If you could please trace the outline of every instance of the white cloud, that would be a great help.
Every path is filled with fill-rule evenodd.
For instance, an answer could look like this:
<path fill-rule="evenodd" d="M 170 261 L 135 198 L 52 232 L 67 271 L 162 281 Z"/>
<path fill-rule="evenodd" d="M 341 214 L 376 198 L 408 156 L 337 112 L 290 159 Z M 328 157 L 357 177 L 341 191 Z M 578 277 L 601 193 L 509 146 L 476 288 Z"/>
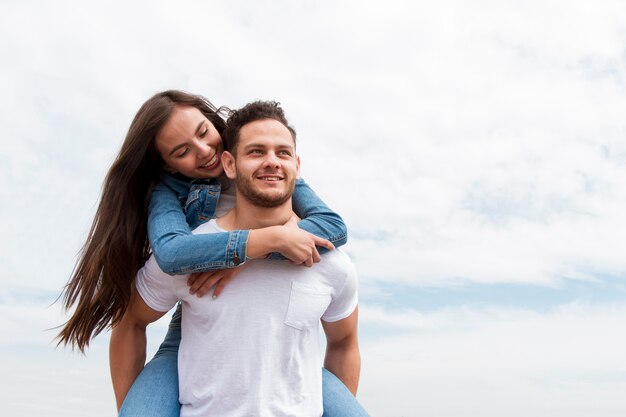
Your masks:
<path fill-rule="evenodd" d="M 606 273 L 620 280 L 626 272 L 622 241 L 626 230 L 626 136 L 624 83 L 626 72 L 626 9 L 620 1 L 517 1 L 367 2 L 353 0 L 331 2 L 104 2 L 1 2 L 0 7 L 0 49 L 2 53 L 0 117 L 4 137 L 0 149 L 0 240 L 0 281 L 9 294 L 57 293 L 66 281 L 91 222 L 102 181 L 136 109 L 150 94 L 165 88 L 181 88 L 204 94 L 218 104 L 237 106 L 256 98 L 279 99 L 298 130 L 304 177 L 348 222 L 352 232 L 349 251 L 357 262 L 364 286 L 394 283 L 431 286 L 507 282 L 556 286 L 563 277 L 594 281 Z M 623 373 L 612 376 L 607 363 L 620 363 L 616 352 L 625 342 L 610 331 L 623 323 L 623 309 L 570 308 L 544 317 L 521 311 L 458 311 L 391 315 L 385 310 L 363 309 L 364 320 L 405 330 L 405 335 L 367 343 L 362 395 L 377 416 L 391 397 L 390 415 L 413 415 L 416 407 L 435 415 L 515 414 L 507 405 L 526 400 L 528 415 L 566 415 L 577 406 L 605 415 L 625 410 L 614 394 L 624 386 Z M 2 349 L 50 343 L 41 328 L 61 323 L 61 314 L 49 314 L 43 322 L 27 303 L 3 310 L 2 328 L 16 336 L 0 345 Z M 34 378 L 56 378 L 71 359 L 46 355 L 58 368 L 37 363 L 21 369 L 15 356 L 7 356 L 16 375 L 24 368 Z M 81 385 L 107 386 L 104 337 L 84 363 L 86 374 L 101 379 Z M 608 343 L 599 359 L 592 354 L 593 337 Z M 94 392 L 65 387 L 83 398 L 103 398 Z M 50 392 L 49 401 L 64 397 L 57 383 Z M 579 324 L 589 337 L 579 339 L 573 328 Z M 15 385 L 26 388 L 30 383 L 20 375 Z M 527 364 L 515 365 L 516 352 Z"/>
<path fill-rule="evenodd" d="M 393 336 L 382 336 L 377 340 L 367 340 L 362 343 L 363 368 L 360 398 L 373 416 L 435 415 L 440 416 L 528 416 L 584 416 L 595 415 L 618 416 L 626 412 L 626 403 L 622 394 L 626 384 L 626 369 L 621 358 L 626 347 L 626 337 L 618 330 L 626 320 L 626 305 L 594 307 L 582 304 L 559 306 L 545 315 L 526 310 L 457 308 L 426 314 L 409 311 L 393 313 L 361 306 L 362 325 L 399 326 L 405 330 Z"/>
<path fill-rule="evenodd" d="M 433 28 L 428 39 L 436 45 L 430 50 L 420 50 L 420 64 L 409 65 L 402 74 L 389 73 L 404 89 L 403 93 L 383 87 L 388 97 L 359 108 L 359 121 L 347 127 L 339 149 L 330 157 L 340 185 L 337 199 L 353 228 L 353 250 L 362 268 L 373 279 L 442 285 L 457 277 L 479 282 L 525 282 L 552 285 L 564 276 L 584 277 L 590 264 L 599 272 L 624 273 L 626 265 L 619 243 L 626 226 L 619 212 L 626 208 L 626 185 L 620 179 L 626 174 L 623 112 L 626 108 L 623 82 L 626 66 L 624 55 L 624 15 L 612 2 L 587 14 L 587 6 L 577 6 L 565 13 L 552 1 L 544 10 L 544 4 L 494 6 L 489 13 L 456 9 L 448 15 L 456 25 Z M 354 155 L 346 165 L 344 155 Z M 430 71 L 429 65 L 436 65 L 437 73 Z M 605 69 L 597 72 L 596 67 L 607 64 Z M 472 3 L 472 9 L 486 7 Z"/>
<path fill-rule="evenodd" d="M 58 331 L 57 326 L 64 322 L 66 318 L 58 304 L 35 302 L 14 295 L 12 302 L 9 298 L 0 301 L 0 329 L 6 336 L 0 342 L 0 366 L 3 370 L 4 383 L 0 392 L 0 411 L 4 415 L 12 415 L 18 417 L 29 417 L 35 415 L 45 415 L 49 417 L 74 416 L 85 416 L 102 417 L 115 415 L 115 401 L 109 375 L 108 358 L 108 346 L 109 334 L 106 332 L 94 339 L 84 355 L 65 347 L 57 347 L 54 338 Z M 165 334 L 169 317 L 165 317 L 149 327 L 147 356 L 152 358 Z"/>
<path fill-rule="evenodd" d="M 582 303 L 573 303 L 555 307 L 544 314 L 525 309 L 460 307 L 439 309 L 428 313 L 407 309 L 400 311 L 366 305 L 360 307 L 361 328 L 371 330 L 360 337 L 363 365 L 359 397 L 372 416 L 389 417 L 420 415 L 456 416 L 460 414 L 471 416 L 527 415 L 576 417 L 602 414 L 608 417 L 622 415 L 626 409 L 623 393 L 626 383 L 626 367 L 622 361 L 626 338 L 620 330 L 626 321 L 626 304 L 611 304 L 593 306 Z M 52 349 L 51 335 L 40 331 L 60 321 L 61 316 L 58 308 L 30 302 L 30 304 L 2 304 L 0 329 L 12 337 L 3 339 L 1 365 L 11 382 L 2 389 L 3 409 L 17 416 L 28 416 L 46 410 L 46 416 L 79 415 L 105 416 L 114 413 L 114 400 L 108 374 L 107 335 L 98 337 L 84 357 L 64 349 Z M 167 320 L 156 325 L 149 335 L 150 358 L 162 338 Z M 24 330 L 17 332 L 18 317 Z"/>

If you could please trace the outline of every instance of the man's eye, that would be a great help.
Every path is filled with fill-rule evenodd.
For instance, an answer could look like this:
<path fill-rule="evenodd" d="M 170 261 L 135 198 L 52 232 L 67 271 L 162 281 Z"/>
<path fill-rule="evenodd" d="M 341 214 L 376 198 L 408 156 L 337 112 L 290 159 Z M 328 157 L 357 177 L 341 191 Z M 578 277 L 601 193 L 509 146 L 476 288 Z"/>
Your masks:
<path fill-rule="evenodd" d="M 287 156 L 291 156 L 291 152 L 290 151 L 286 151 L 287 150 L 283 151 L 280 151 L 279 154 Z"/>

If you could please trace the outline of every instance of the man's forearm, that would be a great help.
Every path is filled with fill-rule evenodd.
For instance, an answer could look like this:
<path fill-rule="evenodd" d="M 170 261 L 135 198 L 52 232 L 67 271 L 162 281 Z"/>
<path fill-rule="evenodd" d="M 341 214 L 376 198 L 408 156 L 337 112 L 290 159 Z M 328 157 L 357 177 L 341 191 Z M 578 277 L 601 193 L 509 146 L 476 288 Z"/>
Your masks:
<path fill-rule="evenodd" d="M 356 396 L 359 382 L 361 361 L 358 343 L 355 337 L 354 340 L 345 341 L 342 343 L 338 343 L 333 345 L 329 344 L 327 347 L 324 363 L 324 367 L 340 379 L 352 393 Z"/>
<path fill-rule="evenodd" d="M 146 355 L 146 327 L 124 317 L 120 323 L 113 328 L 110 340 L 110 345 L 109 354 L 111 376 L 118 412 L 133 383 L 143 368 L 145 363 Z"/>

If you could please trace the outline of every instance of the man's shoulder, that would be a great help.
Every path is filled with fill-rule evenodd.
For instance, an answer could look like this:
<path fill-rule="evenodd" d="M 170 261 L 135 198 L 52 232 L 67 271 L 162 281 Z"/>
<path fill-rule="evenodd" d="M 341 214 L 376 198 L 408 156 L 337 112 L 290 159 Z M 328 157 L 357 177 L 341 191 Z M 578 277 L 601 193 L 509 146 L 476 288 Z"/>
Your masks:
<path fill-rule="evenodd" d="M 336 276 L 347 276 L 356 274 L 354 264 L 349 256 L 342 250 L 337 248 L 321 255 L 321 262 L 318 264 L 325 274 L 332 274 Z"/>
<path fill-rule="evenodd" d="M 326 262 L 333 262 L 338 264 L 347 265 L 352 265 L 353 263 L 350 257 L 345 251 L 340 248 L 336 248 L 321 255 L 322 260 Z"/>

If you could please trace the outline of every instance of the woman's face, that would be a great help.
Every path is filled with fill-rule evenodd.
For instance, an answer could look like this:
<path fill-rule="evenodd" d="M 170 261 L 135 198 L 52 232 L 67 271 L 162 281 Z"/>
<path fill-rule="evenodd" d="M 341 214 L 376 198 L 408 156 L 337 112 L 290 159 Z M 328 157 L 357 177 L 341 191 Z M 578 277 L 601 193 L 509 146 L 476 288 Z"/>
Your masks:
<path fill-rule="evenodd" d="M 213 178 L 222 174 L 221 155 L 223 151 L 223 144 L 220 135 L 212 124 L 197 108 L 189 106 L 176 106 L 167 122 L 158 132 L 155 139 L 156 147 L 165 163 L 165 168 L 170 171 L 177 172 L 190 178 Z"/>

